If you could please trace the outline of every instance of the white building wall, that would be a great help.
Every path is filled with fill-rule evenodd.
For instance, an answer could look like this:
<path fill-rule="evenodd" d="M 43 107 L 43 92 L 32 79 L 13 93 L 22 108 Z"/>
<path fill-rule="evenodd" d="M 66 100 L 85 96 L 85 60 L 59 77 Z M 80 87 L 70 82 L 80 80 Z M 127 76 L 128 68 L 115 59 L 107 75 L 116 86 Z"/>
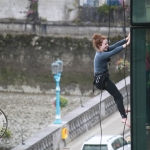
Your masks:
<path fill-rule="evenodd" d="M 79 6 L 84 6 L 84 4 L 87 4 L 87 0 L 79 0 Z"/>
<path fill-rule="evenodd" d="M 72 21 L 76 19 L 78 15 L 78 10 L 79 6 L 85 6 L 83 5 L 87 3 L 87 0 L 38 0 L 38 9 L 39 17 L 44 20 L 51 21 Z M 27 17 L 27 13 L 29 10 L 29 0 L 0 0 L 0 19 L 8 18 L 11 19 L 26 19 Z M 106 0 L 99 0 L 99 6 L 104 5 L 102 4 L 106 3 Z M 128 2 L 129 4 L 129 0 L 125 0 Z"/>
<path fill-rule="evenodd" d="M 84 4 L 87 4 L 87 0 L 79 0 L 79 4 L 80 6 L 84 6 Z M 99 0 L 99 5 L 97 6 L 100 6 L 104 4 L 105 2 L 106 4 L 106 0 Z"/>
<path fill-rule="evenodd" d="M 0 18 L 2 19 L 6 18 L 17 19 L 26 19 L 27 14 L 29 5 L 29 1 L 27 0 L 0 0 Z"/>
<path fill-rule="evenodd" d="M 79 5 L 77 0 L 39 0 L 39 5 L 38 9 L 39 15 L 40 18 L 45 19 L 48 21 L 70 21 L 74 20 L 77 16 L 78 9 L 78 5 Z"/>
<path fill-rule="evenodd" d="M 107 0 L 99 0 L 99 6 L 101 6 L 106 3 Z"/>
<path fill-rule="evenodd" d="M 78 0 L 38 0 L 38 9 L 39 17 L 40 17 L 48 21 L 70 21 L 74 20 L 77 16 L 78 8 L 78 4 L 79 6 Z M 15 19 L 25 19 L 27 18 L 27 14 L 29 10 L 29 1 L 27 0 L 0 0 L 0 19 L 6 19 L 4 18 Z"/>

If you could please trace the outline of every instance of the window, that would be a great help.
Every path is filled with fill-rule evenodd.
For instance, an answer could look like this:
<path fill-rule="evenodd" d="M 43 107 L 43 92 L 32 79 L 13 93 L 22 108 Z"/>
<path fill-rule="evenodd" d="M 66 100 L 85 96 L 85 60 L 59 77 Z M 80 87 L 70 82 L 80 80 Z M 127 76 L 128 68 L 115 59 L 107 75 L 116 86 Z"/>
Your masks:
<path fill-rule="evenodd" d="M 126 141 L 122 138 L 118 138 L 119 141 L 121 146 L 123 147 L 123 146 L 128 144 L 127 141 Z"/>
<path fill-rule="evenodd" d="M 116 140 L 112 143 L 112 148 L 113 146 L 114 150 L 116 150 L 121 147 L 122 147 L 118 139 Z"/>
<path fill-rule="evenodd" d="M 116 150 L 121 147 L 124 147 L 122 146 L 129 144 L 121 137 L 117 139 L 112 143 L 112 147 L 115 149 L 113 150 Z"/>
<path fill-rule="evenodd" d="M 119 1 L 120 0 L 107 0 L 107 4 L 110 5 L 120 6 L 121 5 Z"/>
<path fill-rule="evenodd" d="M 80 0 L 80 6 L 87 6 L 98 7 L 99 5 L 99 0 Z"/>
<path fill-rule="evenodd" d="M 149 22 L 150 24 L 150 1 L 148 0 L 133 0 L 132 3 L 132 22 L 135 23 L 147 23 Z"/>
<path fill-rule="evenodd" d="M 107 150 L 108 150 L 107 145 L 101 145 L 102 146 L 100 147 L 100 145 L 88 145 L 84 145 L 83 150 L 100 150 L 100 149 L 101 148 L 101 150 Z"/>
<path fill-rule="evenodd" d="M 134 27 L 136 28 L 132 28 L 132 40 L 131 45 L 132 43 L 131 51 L 132 55 L 131 64 L 132 72 L 131 76 L 132 94 L 131 100 L 132 98 L 132 107 L 131 109 L 133 110 L 132 117 L 132 123 L 133 129 L 132 127 L 132 132 L 133 138 L 132 136 L 133 147 L 137 148 L 137 146 L 139 150 L 142 149 L 148 150 L 150 146 L 149 142 L 150 136 L 150 134 L 146 134 L 146 125 L 150 125 L 150 75 L 150 28 L 146 27 Z"/>
<path fill-rule="evenodd" d="M 147 128 L 150 123 L 150 90 L 149 86 L 150 76 L 150 70 L 149 66 L 150 62 L 150 54 L 149 56 L 150 50 L 150 27 L 150 0 L 131 0 L 131 62 L 131 83 L 130 81 L 131 89 L 131 111 L 132 109 L 131 118 L 131 142 L 132 140 L 131 146 L 132 150 L 149 150 L 150 148 L 150 132 Z"/>

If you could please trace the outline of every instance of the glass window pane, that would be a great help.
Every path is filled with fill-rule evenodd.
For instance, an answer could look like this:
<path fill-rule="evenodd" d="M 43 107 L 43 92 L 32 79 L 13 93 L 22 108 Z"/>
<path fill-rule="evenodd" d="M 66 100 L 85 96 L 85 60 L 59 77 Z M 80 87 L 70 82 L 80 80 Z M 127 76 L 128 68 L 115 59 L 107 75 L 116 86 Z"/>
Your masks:
<path fill-rule="evenodd" d="M 119 149 L 121 146 L 121 145 L 118 139 L 116 140 L 112 143 L 112 146 L 114 149 L 115 150 Z"/>
<path fill-rule="evenodd" d="M 132 1 L 131 9 L 132 11 L 132 22 L 135 23 L 150 23 L 150 0 L 136 0 Z"/>
<path fill-rule="evenodd" d="M 144 149 L 149 150 L 150 148 L 149 139 L 150 141 L 150 130 L 147 130 L 147 126 L 150 126 L 150 28 L 146 28 L 142 27 L 144 28 L 133 28 L 132 31 L 132 48 L 131 54 L 132 52 L 131 65 L 131 75 L 132 95 L 132 108 L 133 112 L 132 117 L 132 132 L 133 134 L 132 141 L 134 144 L 136 143 L 137 150 Z M 147 141 L 146 143 L 144 142 Z"/>
<path fill-rule="evenodd" d="M 101 150 L 99 149 L 104 150 L 108 150 L 107 145 L 100 145 L 102 146 L 98 145 L 84 145 L 83 150 Z"/>
<path fill-rule="evenodd" d="M 124 145 L 127 145 L 127 141 L 126 141 L 122 138 L 118 138 L 119 141 L 122 148 Z"/>
<path fill-rule="evenodd" d="M 94 6 L 98 7 L 99 5 L 99 0 L 80 0 L 79 3 L 80 1 L 80 6 L 93 6 L 94 8 Z"/>

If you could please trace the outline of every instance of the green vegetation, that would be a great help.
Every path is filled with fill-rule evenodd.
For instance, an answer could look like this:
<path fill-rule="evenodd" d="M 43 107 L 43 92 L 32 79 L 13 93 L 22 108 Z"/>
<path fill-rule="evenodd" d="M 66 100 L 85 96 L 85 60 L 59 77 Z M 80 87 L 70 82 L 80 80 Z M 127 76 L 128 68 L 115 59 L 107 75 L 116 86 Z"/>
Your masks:
<path fill-rule="evenodd" d="M 68 100 L 64 97 L 60 96 L 60 105 L 61 109 L 64 107 L 66 107 L 68 103 Z"/>
<path fill-rule="evenodd" d="M 12 132 L 11 131 L 7 129 L 3 136 L 2 137 L 2 138 L 9 139 L 12 137 Z"/>
<path fill-rule="evenodd" d="M 60 107 L 61 109 L 67 106 L 68 102 L 68 100 L 64 97 L 60 95 Z M 55 107 L 56 105 L 56 99 L 52 102 Z"/>
<path fill-rule="evenodd" d="M 38 0 L 29 0 L 30 6 L 29 4 L 29 9 L 27 13 L 27 18 L 30 20 L 36 20 L 37 18 L 37 16 L 38 12 L 37 14 L 38 4 Z"/>
<path fill-rule="evenodd" d="M 110 11 L 111 11 L 119 9 L 123 9 L 122 8 L 121 6 L 110 6 L 106 4 L 102 4 L 104 5 L 98 7 L 97 10 L 99 13 L 104 13 L 108 14 L 110 9 Z"/>

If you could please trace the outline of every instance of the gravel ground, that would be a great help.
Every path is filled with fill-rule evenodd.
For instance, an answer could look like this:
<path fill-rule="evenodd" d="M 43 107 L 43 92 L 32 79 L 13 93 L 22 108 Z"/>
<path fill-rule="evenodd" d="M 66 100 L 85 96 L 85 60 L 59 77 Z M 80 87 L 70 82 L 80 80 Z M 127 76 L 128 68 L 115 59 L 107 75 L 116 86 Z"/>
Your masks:
<path fill-rule="evenodd" d="M 55 114 L 56 112 L 55 107 L 52 102 L 55 98 L 55 95 L 34 94 L 13 93 L 9 93 L 1 92 L 0 95 L 0 109 L 4 112 L 7 117 L 8 121 L 8 130 L 10 130 L 12 134 L 12 136 L 9 140 L 3 139 L 5 138 L 0 138 L 0 150 L 1 150 L 3 146 L 5 149 L 9 149 L 16 146 L 17 145 L 23 143 L 23 141 L 37 133 L 44 128 L 45 128 L 54 122 L 55 118 Z M 87 101 L 91 99 L 91 97 L 80 96 L 73 96 L 61 95 L 66 98 L 67 98 L 68 102 L 67 106 L 61 110 L 61 117 L 65 115 L 76 108 L 81 106 L 81 100 L 83 104 Z"/>

